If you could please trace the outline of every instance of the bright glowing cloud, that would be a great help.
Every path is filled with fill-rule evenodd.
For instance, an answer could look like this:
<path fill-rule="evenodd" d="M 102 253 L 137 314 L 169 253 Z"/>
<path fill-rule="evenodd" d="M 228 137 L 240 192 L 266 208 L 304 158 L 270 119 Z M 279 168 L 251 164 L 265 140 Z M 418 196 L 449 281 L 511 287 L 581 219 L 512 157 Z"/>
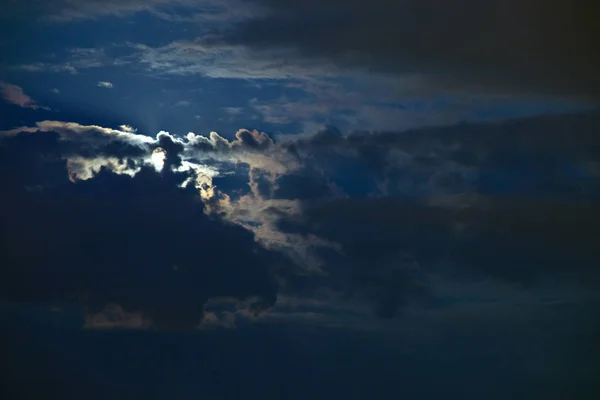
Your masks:
<path fill-rule="evenodd" d="M 90 134 L 97 132 L 104 136 L 136 145 L 141 146 L 154 143 L 154 139 L 148 136 L 132 133 L 130 129 L 121 130 L 113 129 L 95 125 L 82 125 L 78 123 L 61 121 L 45 120 L 36 123 L 34 127 L 30 127 L 24 126 L 4 131 L 0 131 L 0 136 L 13 136 L 23 132 L 31 133 L 40 132 L 58 132 L 63 140 L 92 140 L 95 138 Z"/>
<path fill-rule="evenodd" d="M 97 84 L 98 87 L 107 88 L 109 89 L 114 87 L 113 83 L 106 81 L 99 81 Z"/>
<path fill-rule="evenodd" d="M 119 127 L 122 131 L 126 132 L 135 133 L 137 132 L 137 129 L 129 125 L 120 125 Z"/>
<path fill-rule="evenodd" d="M 164 168 L 164 166 L 166 159 L 167 155 L 166 151 L 162 148 L 158 147 L 159 148 L 154 149 L 150 158 L 150 160 L 156 171 L 159 172 Z"/>
<path fill-rule="evenodd" d="M 73 182 L 80 180 L 87 180 L 92 178 L 99 172 L 102 167 L 106 168 L 117 174 L 126 174 L 133 177 L 139 172 L 140 168 L 139 166 L 132 167 L 125 160 L 121 160 L 115 157 L 104 157 L 86 158 L 77 156 L 67 158 L 67 166 L 69 175 L 69 179 Z"/>

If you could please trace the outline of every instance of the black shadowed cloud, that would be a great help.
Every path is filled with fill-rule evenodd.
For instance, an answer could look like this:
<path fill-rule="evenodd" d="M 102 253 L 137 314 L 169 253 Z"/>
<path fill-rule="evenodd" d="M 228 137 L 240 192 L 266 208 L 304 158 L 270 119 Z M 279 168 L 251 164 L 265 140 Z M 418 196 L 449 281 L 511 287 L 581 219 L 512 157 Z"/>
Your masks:
<path fill-rule="evenodd" d="M 298 2 L 271 0 L 246 0 L 266 7 L 269 12 L 264 16 L 238 24 L 223 38 L 224 42 L 260 48 L 294 48 L 303 57 L 329 60 L 341 66 L 359 67 L 390 74 L 424 74 L 432 84 L 457 90 L 474 89 L 502 93 L 513 92 L 545 94 L 596 99 L 600 96 L 600 79 L 596 72 L 600 67 L 600 29 L 597 23 L 599 12 L 598 3 L 592 0 L 561 1 L 557 0 L 495 0 L 487 1 L 471 0 L 449 1 L 427 0 L 349 0 L 313 0 Z"/>
<path fill-rule="evenodd" d="M 157 328 L 189 329 L 202 321 L 204 302 L 213 297 L 255 298 L 255 308 L 264 308 L 275 303 L 276 290 L 269 267 L 272 261 L 269 252 L 257 246 L 251 233 L 238 226 L 211 219 L 204 214 L 203 204 L 195 190 L 178 188 L 183 177 L 166 169 L 162 174 L 144 166 L 135 176 L 117 175 L 104 168 L 91 179 L 72 183 L 68 180 L 66 161 L 62 160 L 57 135 L 49 134 L 24 134 L 4 139 L 2 146 L 2 179 L 8 194 L 1 199 L 2 243 L 1 296 L 13 300 L 50 302 L 58 305 L 81 302 L 91 314 L 100 311 L 108 304 L 118 304 L 129 313 L 139 313 Z"/>
<path fill-rule="evenodd" d="M 263 133 L 240 130 L 232 142 L 218 135 L 177 137 L 161 132 L 156 140 L 125 132 L 56 122 L 39 124 L 61 128 L 60 134 L 26 127 L 10 133 L 1 140 L 0 168 L 7 195 L 1 199 L 4 268 L 2 294 L 11 299 L 57 302 L 82 301 L 92 314 L 109 305 L 120 313 L 138 313 L 159 327 L 192 327 L 202 319 L 204 302 L 215 297 L 251 298 L 251 310 L 259 311 L 275 304 L 277 295 L 309 297 L 324 291 L 349 300 L 355 306 L 369 305 L 379 316 L 392 318 L 407 304 L 433 301 L 432 279 L 448 273 L 468 279 L 492 279 L 503 284 L 531 285 L 541 280 L 582 280 L 591 288 L 597 281 L 599 207 L 597 113 L 578 115 L 536 118 L 499 124 L 467 124 L 397 133 L 357 133 L 346 135 L 332 127 L 311 138 L 277 143 Z M 220 170 L 221 175 L 203 180 L 204 196 L 190 184 L 181 189 L 181 183 L 195 177 L 192 169 L 173 172 L 194 159 Z M 84 164 L 95 157 L 115 158 L 120 164 L 93 170 L 84 177 L 73 176 L 73 158 Z M 159 146 L 166 152 L 162 173 L 142 162 Z"/>

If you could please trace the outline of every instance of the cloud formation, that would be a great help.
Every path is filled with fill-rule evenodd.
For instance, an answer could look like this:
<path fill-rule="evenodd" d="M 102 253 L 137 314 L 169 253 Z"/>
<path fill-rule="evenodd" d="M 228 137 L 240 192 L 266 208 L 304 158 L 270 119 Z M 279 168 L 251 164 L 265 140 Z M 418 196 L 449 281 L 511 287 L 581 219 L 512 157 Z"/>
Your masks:
<path fill-rule="evenodd" d="M 300 4 L 270 0 L 246 0 L 251 4 L 259 4 L 271 11 L 265 15 L 236 24 L 223 39 L 224 43 L 247 46 L 259 51 L 272 50 L 277 61 L 276 51 L 283 48 L 295 50 L 304 59 L 329 60 L 340 65 L 372 70 L 387 74 L 421 73 L 436 85 L 461 91 L 478 90 L 497 92 L 533 93 L 598 99 L 600 95 L 600 82 L 596 73 L 600 64 L 597 46 L 600 35 L 596 22 L 599 10 L 595 2 L 588 0 L 570 2 L 533 0 L 489 1 L 465 0 L 458 2 L 421 1 L 411 0 L 398 1 L 382 0 L 370 1 L 356 0 L 345 2 L 334 0 L 304 2 Z"/>
<path fill-rule="evenodd" d="M 307 79 L 308 77 L 333 75 L 337 70 L 333 64 L 328 65 L 310 60 L 303 60 L 296 57 L 294 53 L 284 49 L 278 49 L 273 55 L 273 51 L 263 52 L 258 49 L 254 50 L 242 44 L 228 44 L 214 35 L 209 35 L 190 40 L 184 40 L 174 41 L 164 46 L 154 47 L 139 43 L 129 43 L 134 52 L 130 57 L 156 74 L 181 76 L 200 75 L 212 78 L 241 79 L 269 79 L 280 80 Z"/>
<path fill-rule="evenodd" d="M 110 0 L 106 1 L 88 0 L 59 0 L 50 4 L 37 0 L 28 0 L 8 6 L 6 15 L 12 17 L 21 16 L 25 13 L 34 11 L 34 15 L 44 22 L 57 23 L 61 24 L 86 20 L 95 20 L 108 17 L 127 18 L 139 13 L 146 13 L 156 18 L 171 22 L 220 22 L 233 18 L 239 18 L 251 13 L 250 7 L 235 0 L 220 1 L 210 0 L 126 0 L 120 1 Z M 230 9 L 237 5 L 235 12 Z"/>
<path fill-rule="evenodd" d="M 203 304 L 211 297 L 256 298 L 254 307 L 263 308 L 274 303 L 276 292 L 270 273 L 272 254 L 256 245 L 251 233 L 240 227 L 208 218 L 195 189 L 181 189 L 178 184 L 186 177 L 166 170 L 161 174 L 143 166 L 135 176 L 117 175 L 103 168 L 91 179 L 71 183 L 68 178 L 66 161 L 62 160 L 62 146 L 57 135 L 22 134 L 2 139 L 1 173 L 8 195 L 3 197 L 1 206 L 3 267 L 0 292 L 3 298 L 14 301 L 42 301 L 59 305 L 78 302 L 86 306 L 90 325 L 108 325 L 107 319 L 126 319 L 130 324 L 141 319 L 156 328 L 189 329 L 198 325 L 203 318 Z M 105 306 L 117 303 L 119 312 L 107 313 Z M 44 151 L 44 159 L 39 158 L 39 150 Z"/>
<path fill-rule="evenodd" d="M 357 312 L 369 312 L 390 319 L 416 304 L 426 306 L 442 301 L 436 283 L 448 276 L 468 280 L 491 279 L 498 284 L 531 286 L 543 281 L 559 286 L 570 282 L 588 289 L 598 284 L 598 201 L 600 193 L 595 166 L 599 162 L 598 114 L 547 117 L 494 124 L 467 124 L 402 132 L 357 132 L 345 135 L 333 126 L 312 137 L 276 141 L 264 133 L 242 129 L 230 141 L 213 131 L 207 136 L 190 133 L 182 137 L 161 131 L 154 139 L 124 125 L 116 129 L 50 120 L 4 132 L 2 142 L 4 180 L 14 194 L 6 200 L 5 210 L 18 210 L 17 204 L 31 204 L 41 215 L 3 214 L 10 227 L 17 227 L 17 216 L 25 221 L 18 236 L 38 240 L 63 218 L 79 222 L 60 235 L 64 247 L 72 240 L 94 250 L 96 241 L 125 255 L 133 276 L 110 270 L 110 275 L 134 284 L 142 263 L 169 265 L 169 274 L 190 270 L 185 279 L 215 279 L 215 291 L 203 289 L 195 297 L 176 299 L 166 309 L 186 307 L 188 299 L 201 307 L 181 315 L 187 326 L 200 323 L 204 301 L 215 296 L 257 296 L 268 299 L 263 308 L 274 304 L 276 295 L 300 299 L 318 308 L 343 304 Z M 97 293 L 93 281 L 71 282 L 100 300 L 90 311 L 90 324 L 102 325 L 155 324 L 164 317 L 163 307 L 150 301 L 159 291 L 145 276 L 138 287 L 151 289 L 138 294 L 106 278 L 101 281 L 114 296 Z M 269 267 L 260 283 L 238 271 L 247 260 L 234 258 L 243 253 L 248 260 L 256 260 L 242 249 L 225 262 L 218 257 L 238 234 L 242 248 L 260 255 L 255 264 Z M 75 232 L 81 232 L 90 217 L 95 225 L 104 219 L 120 229 L 88 225 L 105 236 L 77 239 Z M 165 253 L 149 261 L 143 253 L 138 264 L 134 255 L 158 237 Z M 207 256 L 211 263 L 225 263 L 236 279 L 230 281 L 198 261 Z M 156 280 L 166 279 L 172 289 L 188 297 L 183 281 L 165 276 L 167 270 L 157 269 Z M 84 262 L 71 250 L 67 261 L 36 242 L 45 256 L 56 257 L 56 265 Z M 217 250 L 189 251 L 198 247 L 192 243 L 207 232 L 212 236 L 202 244 Z M 162 153 L 161 168 L 152 167 L 152 153 Z M 94 251 L 93 271 L 101 270 L 101 257 Z M 38 219 L 48 226 L 33 237 Z M 66 283 L 50 282 L 71 296 Z M 101 308 L 114 303 L 122 307 L 106 313 Z M 125 234 L 141 238 L 126 246 Z M 24 262 L 35 272 L 36 260 Z M 52 200 L 67 197 L 60 207 Z M 102 263 L 123 264 L 112 258 Z M 41 199 L 47 199 L 47 206 L 40 208 Z M 238 279 L 250 279 L 250 287 Z"/>
<path fill-rule="evenodd" d="M 49 110 L 48 107 L 38 105 L 33 99 L 24 93 L 23 89 L 17 85 L 9 84 L 4 82 L 0 82 L 0 90 L 2 97 L 5 102 L 19 106 L 23 108 L 28 108 L 36 110 L 39 109 Z"/>
<path fill-rule="evenodd" d="M 97 84 L 98 87 L 110 89 L 114 87 L 113 83 L 106 81 L 99 81 Z"/>

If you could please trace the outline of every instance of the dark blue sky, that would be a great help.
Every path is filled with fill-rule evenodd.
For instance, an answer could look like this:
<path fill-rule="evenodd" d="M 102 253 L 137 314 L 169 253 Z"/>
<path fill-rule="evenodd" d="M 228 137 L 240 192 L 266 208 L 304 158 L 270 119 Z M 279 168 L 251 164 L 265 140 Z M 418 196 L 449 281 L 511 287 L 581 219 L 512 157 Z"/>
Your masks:
<path fill-rule="evenodd" d="M 302 2 L 267 0 L 62 0 L 53 2 L 0 0 L 0 319 L 2 328 L 1 398 L 304 399 L 391 399 L 595 399 L 599 397 L 600 179 L 600 63 L 596 6 L 587 0 L 568 2 L 532 0 L 438 2 L 431 0 L 309 0 Z"/>

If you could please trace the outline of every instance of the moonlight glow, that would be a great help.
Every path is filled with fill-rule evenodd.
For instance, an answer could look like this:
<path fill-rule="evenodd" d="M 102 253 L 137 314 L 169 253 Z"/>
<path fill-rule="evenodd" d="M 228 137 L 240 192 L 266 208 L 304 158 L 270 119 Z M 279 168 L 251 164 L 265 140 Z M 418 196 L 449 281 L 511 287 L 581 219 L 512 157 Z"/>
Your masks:
<path fill-rule="evenodd" d="M 159 172 L 163 169 L 166 158 L 166 150 L 160 147 L 157 147 L 152 153 L 150 160 L 155 169 Z"/>

